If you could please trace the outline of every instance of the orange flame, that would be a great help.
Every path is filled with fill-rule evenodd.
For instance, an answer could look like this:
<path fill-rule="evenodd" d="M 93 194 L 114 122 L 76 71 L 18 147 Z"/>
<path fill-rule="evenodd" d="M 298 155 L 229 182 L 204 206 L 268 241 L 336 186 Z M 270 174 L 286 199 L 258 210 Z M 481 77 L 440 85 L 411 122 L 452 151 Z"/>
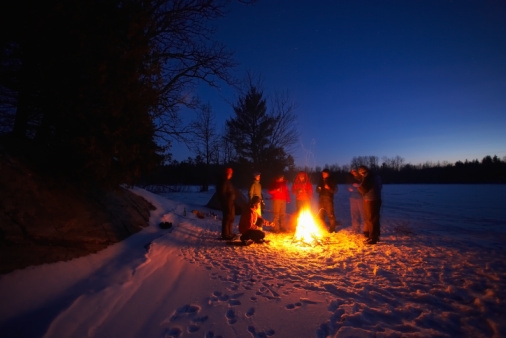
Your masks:
<path fill-rule="evenodd" d="M 321 228 L 314 218 L 309 208 L 305 208 L 300 211 L 297 221 L 296 232 L 295 230 L 294 240 L 308 244 L 312 244 L 319 241 L 323 236 L 323 232 Z"/>

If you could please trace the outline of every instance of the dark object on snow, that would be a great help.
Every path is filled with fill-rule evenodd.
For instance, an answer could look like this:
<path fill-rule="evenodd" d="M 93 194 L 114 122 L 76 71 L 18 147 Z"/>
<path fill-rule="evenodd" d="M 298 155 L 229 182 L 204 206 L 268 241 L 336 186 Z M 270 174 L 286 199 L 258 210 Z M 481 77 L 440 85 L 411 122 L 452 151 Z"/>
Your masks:
<path fill-rule="evenodd" d="M 242 212 L 242 211 L 247 209 L 248 207 L 249 209 L 248 203 L 249 205 L 248 201 L 245 196 L 240 190 L 236 189 L 235 192 L 235 214 L 239 216 Z M 216 210 L 221 210 L 221 205 L 220 198 L 218 192 L 215 192 L 211 198 L 206 205 L 206 207 Z"/>
<path fill-rule="evenodd" d="M 270 240 L 260 239 L 262 240 L 255 241 L 250 239 L 245 241 L 243 240 L 230 240 L 226 242 L 227 245 L 238 246 L 248 246 L 252 244 L 267 244 L 271 241 Z"/>
<path fill-rule="evenodd" d="M 159 225 L 160 228 L 163 229 L 168 229 L 172 227 L 173 226 L 172 222 L 161 222 Z"/>
<path fill-rule="evenodd" d="M 230 241 L 227 241 L 226 243 L 227 245 L 238 246 L 248 246 L 252 244 L 253 244 L 253 242 L 252 240 L 246 241 L 241 241 L 234 240 Z"/>
<path fill-rule="evenodd" d="M 203 212 L 196 210 L 192 210 L 192 213 L 197 216 L 197 217 L 201 219 L 205 218 L 205 214 Z"/>

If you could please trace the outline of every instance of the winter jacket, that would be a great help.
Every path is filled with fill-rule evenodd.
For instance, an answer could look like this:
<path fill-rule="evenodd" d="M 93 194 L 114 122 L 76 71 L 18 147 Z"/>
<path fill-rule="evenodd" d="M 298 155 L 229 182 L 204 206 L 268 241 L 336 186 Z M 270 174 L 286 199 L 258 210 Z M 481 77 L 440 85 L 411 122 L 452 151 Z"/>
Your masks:
<path fill-rule="evenodd" d="M 319 195 L 320 199 L 325 198 L 329 198 L 333 200 L 334 196 L 334 195 L 338 190 L 337 185 L 334 179 L 329 176 L 325 179 L 321 177 L 316 189 Z M 325 187 L 326 183 L 329 187 L 329 189 L 326 189 Z"/>
<path fill-rule="evenodd" d="M 262 193 L 262 187 L 260 181 L 254 180 L 249 190 L 249 198 L 250 202 L 251 200 L 254 196 L 258 196 L 262 202 L 263 198 Z"/>
<path fill-rule="evenodd" d="M 309 179 L 309 177 L 306 172 L 299 172 L 292 186 L 292 192 L 295 196 L 297 201 L 298 200 L 309 200 L 312 198 L 313 194 L 313 188 Z M 299 175 L 301 175 L 305 176 L 303 180 L 300 179 Z"/>
<path fill-rule="evenodd" d="M 261 230 L 259 226 L 263 224 L 264 220 L 259 216 L 256 210 L 252 208 L 247 208 L 241 215 L 239 223 L 239 231 L 242 235 L 243 234 L 250 230 Z"/>
<path fill-rule="evenodd" d="M 373 173 L 369 173 L 363 178 L 362 182 L 358 188 L 358 191 L 362 194 L 364 201 L 370 201 L 381 200 L 381 196 L 382 184 L 380 176 Z"/>
<path fill-rule="evenodd" d="M 271 196 L 272 196 L 272 200 L 283 200 L 287 202 L 287 203 L 290 202 L 290 195 L 289 190 L 287 184 L 285 180 L 281 181 L 275 181 L 273 182 L 268 191 Z"/>
<path fill-rule="evenodd" d="M 229 208 L 234 206 L 234 202 L 236 197 L 235 193 L 235 189 L 231 181 L 226 179 L 221 182 L 221 183 L 219 187 L 219 196 L 222 207 L 224 206 L 228 206 Z"/>
<path fill-rule="evenodd" d="M 361 181 L 361 180 L 355 177 L 350 173 L 347 177 L 346 182 L 349 186 L 348 185 L 349 197 L 352 198 L 362 198 L 362 196 L 358 190 L 358 186 L 360 185 Z"/>

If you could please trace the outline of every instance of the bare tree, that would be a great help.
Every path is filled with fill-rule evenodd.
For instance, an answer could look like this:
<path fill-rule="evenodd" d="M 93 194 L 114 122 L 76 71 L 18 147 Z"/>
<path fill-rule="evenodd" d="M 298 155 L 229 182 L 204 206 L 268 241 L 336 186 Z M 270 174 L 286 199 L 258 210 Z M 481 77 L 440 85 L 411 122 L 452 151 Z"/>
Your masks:
<path fill-rule="evenodd" d="M 386 166 L 394 170 L 399 171 L 400 171 L 404 163 L 404 158 L 401 157 L 397 155 L 396 157 L 392 158 L 384 157 L 382 158 L 383 164 L 383 166 Z"/>
<path fill-rule="evenodd" d="M 237 160 L 237 154 L 235 151 L 233 144 L 228 138 L 226 134 L 226 131 L 224 131 L 221 137 L 220 143 L 221 147 L 221 152 L 223 156 L 222 160 L 222 164 L 225 164 L 230 163 L 236 160 Z"/>
<path fill-rule="evenodd" d="M 272 106 L 272 115 L 276 120 L 270 140 L 271 142 L 271 146 L 275 148 L 282 148 L 288 153 L 294 150 L 294 147 L 297 143 L 299 134 L 296 128 L 296 116 L 295 114 L 296 106 L 287 93 L 282 93 L 276 92 L 271 102 Z"/>
<path fill-rule="evenodd" d="M 189 126 L 183 126 L 179 110 L 183 106 L 193 109 L 197 108 L 199 103 L 197 99 L 190 94 L 198 83 L 203 82 L 212 87 L 218 87 L 220 80 L 232 85 L 236 83 L 228 72 L 235 64 L 232 59 L 233 53 L 222 44 L 213 40 L 215 30 L 210 21 L 222 17 L 225 9 L 231 0 L 180 0 L 176 1 L 158 0 L 151 0 L 152 8 L 151 23 L 147 27 L 146 32 L 151 38 L 154 48 L 150 57 L 160 68 L 158 80 L 159 84 L 160 98 L 158 106 L 153 111 L 153 116 L 156 127 L 156 135 L 159 139 L 169 143 L 175 139 L 179 141 L 188 142 L 188 137 L 193 135 Z"/>
<path fill-rule="evenodd" d="M 359 166 L 363 165 L 367 166 L 372 169 L 374 169 L 378 168 L 379 158 L 376 156 L 371 156 L 373 155 L 369 156 L 363 156 L 353 157 L 350 166 L 352 168 L 356 168 Z"/>
<path fill-rule="evenodd" d="M 206 165 L 210 165 L 214 157 L 214 153 L 217 148 L 216 145 L 220 139 L 216 132 L 216 128 L 212 111 L 210 104 L 205 104 L 200 107 L 197 117 L 190 125 L 192 134 L 192 139 L 190 142 L 191 148 L 197 155 L 203 158 Z"/>
<path fill-rule="evenodd" d="M 189 142 L 191 149 L 196 153 L 198 158 L 202 158 L 206 169 L 203 174 L 204 178 L 202 190 L 207 192 L 209 183 L 209 176 L 208 176 L 210 165 L 212 162 L 213 158 L 216 158 L 216 153 L 218 149 L 219 137 L 216 132 L 216 129 L 214 121 L 214 116 L 210 104 L 201 105 L 197 118 L 189 125 L 191 126 L 192 138 Z"/>

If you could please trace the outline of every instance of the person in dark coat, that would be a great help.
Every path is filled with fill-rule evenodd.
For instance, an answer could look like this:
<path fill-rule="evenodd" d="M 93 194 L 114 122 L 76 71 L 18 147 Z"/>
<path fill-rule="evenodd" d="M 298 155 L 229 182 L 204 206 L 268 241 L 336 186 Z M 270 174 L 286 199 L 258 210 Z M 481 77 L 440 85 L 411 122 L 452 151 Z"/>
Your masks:
<path fill-rule="evenodd" d="M 368 237 L 365 244 L 375 244 L 379 241 L 380 235 L 380 210 L 382 202 L 381 192 L 382 188 L 382 185 L 380 176 L 370 171 L 368 167 L 364 166 L 359 166 L 358 171 L 362 177 L 362 181 L 357 190 L 362 194 L 364 206 L 364 219 L 365 223 L 364 232 Z"/>
<path fill-rule="evenodd" d="M 352 229 L 355 233 L 359 233 L 363 232 L 364 223 L 363 200 L 362 196 L 358 190 L 362 178 L 357 169 L 351 169 L 351 170 L 347 178 L 348 187 L 349 195 L 350 209 Z"/>
<path fill-rule="evenodd" d="M 233 223 L 235 218 L 235 189 L 231 181 L 233 173 L 233 169 L 229 167 L 225 169 L 225 170 L 222 178 L 218 186 L 218 192 L 219 194 L 221 207 L 223 215 L 222 220 L 222 231 L 221 238 L 226 240 L 230 240 L 236 237 L 235 236 L 232 231 L 233 227 Z"/>
<path fill-rule="evenodd" d="M 328 169 L 324 169 L 321 174 L 322 174 L 318 184 L 316 190 L 319 195 L 319 214 L 321 219 L 325 224 L 325 218 L 327 217 L 329 221 L 329 233 L 335 232 L 337 223 L 334 211 L 334 195 L 338 189 L 335 180 L 331 177 Z"/>

